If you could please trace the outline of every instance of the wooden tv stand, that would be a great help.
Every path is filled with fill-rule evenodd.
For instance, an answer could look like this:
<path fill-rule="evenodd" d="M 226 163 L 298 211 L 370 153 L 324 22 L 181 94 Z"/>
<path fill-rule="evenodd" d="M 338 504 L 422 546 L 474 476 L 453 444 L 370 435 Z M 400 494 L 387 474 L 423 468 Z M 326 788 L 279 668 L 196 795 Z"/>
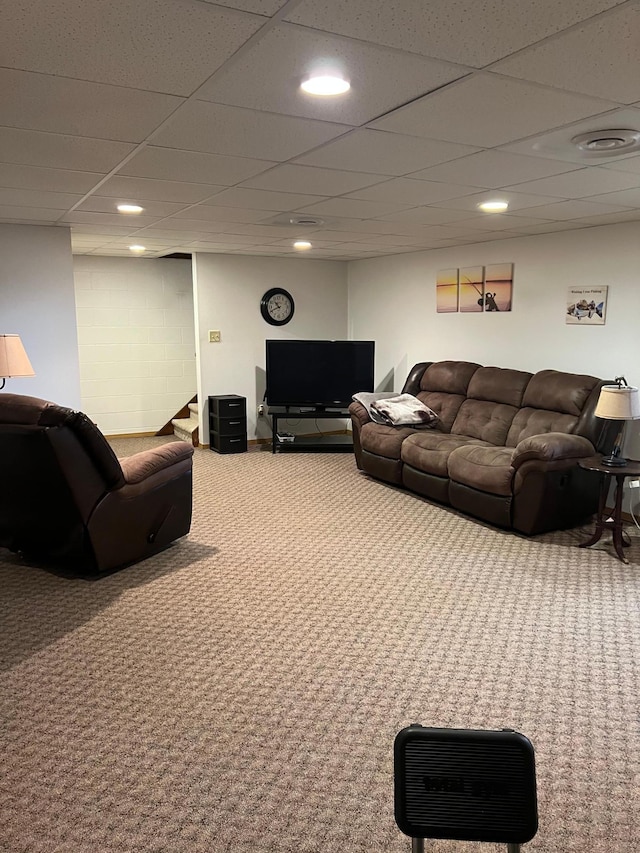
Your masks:
<path fill-rule="evenodd" d="M 332 409 L 314 410 L 292 406 L 270 406 L 267 413 L 272 419 L 272 453 L 281 452 L 353 452 L 353 442 L 351 433 L 327 435 L 295 436 L 292 442 L 283 442 L 278 439 L 278 421 L 287 419 L 304 420 L 333 419 L 349 419 L 348 409 Z"/>

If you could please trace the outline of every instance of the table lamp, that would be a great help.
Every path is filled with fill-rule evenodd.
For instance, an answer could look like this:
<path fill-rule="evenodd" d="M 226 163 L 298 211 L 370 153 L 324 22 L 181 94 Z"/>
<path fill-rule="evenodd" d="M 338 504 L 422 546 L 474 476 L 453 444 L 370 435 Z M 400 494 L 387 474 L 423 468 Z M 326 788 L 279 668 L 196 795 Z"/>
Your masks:
<path fill-rule="evenodd" d="M 615 379 L 616 385 L 602 385 L 598 402 L 595 411 L 595 416 L 604 419 L 622 421 L 612 452 L 601 460 L 602 464 L 611 467 L 621 467 L 627 464 L 627 460 L 621 455 L 624 439 L 626 421 L 640 418 L 640 399 L 637 387 L 628 386 L 625 378 L 622 376 Z"/>
<path fill-rule="evenodd" d="M 19 335 L 15 334 L 0 334 L 0 375 L 2 383 L 0 389 L 4 388 L 6 382 L 6 378 L 35 376 L 35 374 Z"/>

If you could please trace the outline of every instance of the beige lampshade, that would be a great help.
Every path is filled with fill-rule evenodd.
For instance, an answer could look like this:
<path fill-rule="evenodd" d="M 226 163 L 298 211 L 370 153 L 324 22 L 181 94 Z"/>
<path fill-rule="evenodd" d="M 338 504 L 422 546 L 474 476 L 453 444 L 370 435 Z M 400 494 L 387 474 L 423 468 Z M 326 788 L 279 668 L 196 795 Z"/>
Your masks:
<path fill-rule="evenodd" d="M 35 373 L 30 362 L 20 338 L 18 334 L 2 334 L 0 337 L 0 377 L 6 378 L 35 376 Z"/>
<path fill-rule="evenodd" d="M 640 418 L 640 398 L 637 387 L 610 385 L 604 385 L 601 389 L 594 416 L 605 419 L 627 420 Z"/>

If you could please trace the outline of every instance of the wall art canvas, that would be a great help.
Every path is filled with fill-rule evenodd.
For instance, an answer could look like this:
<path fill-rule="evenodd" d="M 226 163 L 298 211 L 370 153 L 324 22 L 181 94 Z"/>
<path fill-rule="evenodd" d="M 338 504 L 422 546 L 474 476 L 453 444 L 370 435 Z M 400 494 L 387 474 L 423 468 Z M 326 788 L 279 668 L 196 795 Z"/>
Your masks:
<path fill-rule="evenodd" d="M 569 287 L 567 295 L 566 323 L 580 325 L 604 325 L 606 318 L 607 292 L 608 286 L 597 286 L 595 287 Z"/>
<path fill-rule="evenodd" d="M 485 266 L 484 307 L 484 312 L 508 312 L 512 310 L 513 281 L 513 263 L 499 263 Z"/>
<path fill-rule="evenodd" d="M 440 270 L 437 275 L 436 288 L 436 304 L 438 313 L 450 313 L 458 311 L 458 269 Z"/>
<path fill-rule="evenodd" d="M 481 266 L 459 268 L 459 311 L 477 313 L 483 311 L 484 301 L 484 283 L 483 276 L 484 268 Z"/>

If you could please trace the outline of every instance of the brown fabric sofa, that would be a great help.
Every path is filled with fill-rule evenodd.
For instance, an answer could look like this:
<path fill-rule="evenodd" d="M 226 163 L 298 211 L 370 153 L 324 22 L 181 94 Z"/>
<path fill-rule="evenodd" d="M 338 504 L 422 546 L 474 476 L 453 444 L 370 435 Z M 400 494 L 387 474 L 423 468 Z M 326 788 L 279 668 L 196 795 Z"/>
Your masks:
<path fill-rule="evenodd" d="M 546 369 L 536 374 L 460 361 L 422 362 L 412 368 L 402 392 L 413 394 L 440 416 L 435 429 L 418 429 L 380 425 L 371 421 L 364 405 L 354 402 L 350 407 L 357 466 L 370 475 L 442 503 L 496 525 L 528 534 L 574 526 L 597 510 L 599 480 L 577 466 L 578 461 L 610 447 L 615 427 L 595 418 L 594 411 L 604 379 Z"/>
<path fill-rule="evenodd" d="M 192 512 L 192 446 L 185 442 L 173 442 L 118 460 L 104 436 L 86 415 L 37 398 L 1 393 L 0 401 L 0 546 L 22 553 L 28 559 L 52 564 L 84 574 L 97 574 L 143 559 L 189 532 Z"/>

